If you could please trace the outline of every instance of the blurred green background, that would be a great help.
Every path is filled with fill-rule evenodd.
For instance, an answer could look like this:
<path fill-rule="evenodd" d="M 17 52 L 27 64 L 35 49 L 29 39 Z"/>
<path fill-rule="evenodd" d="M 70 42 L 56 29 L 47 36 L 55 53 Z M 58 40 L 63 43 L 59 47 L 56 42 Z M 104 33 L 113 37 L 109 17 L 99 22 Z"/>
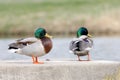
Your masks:
<path fill-rule="evenodd" d="M 119 35 L 120 33 L 120 0 L 0 0 L 0 35 L 1 37 L 12 36 L 10 37 L 17 36 L 33 36 L 33 33 L 36 28 L 41 27 L 45 28 L 49 34 L 53 35 L 54 36 L 70 36 L 75 35 L 76 31 L 80 26 L 84 26 L 88 28 L 90 33 L 97 36 L 100 35 Z"/>

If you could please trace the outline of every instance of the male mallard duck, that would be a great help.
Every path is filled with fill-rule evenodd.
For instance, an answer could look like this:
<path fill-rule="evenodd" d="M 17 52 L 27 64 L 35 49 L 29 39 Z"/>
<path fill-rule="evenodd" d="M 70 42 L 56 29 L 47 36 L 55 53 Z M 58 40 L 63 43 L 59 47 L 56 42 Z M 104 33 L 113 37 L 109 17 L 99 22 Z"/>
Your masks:
<path fill-rule="evenodd" d="M 42 56 L 48 53 L 52 48 L 52 42 L 49 35 L 47 34 L 46 30 L 42 28 L 38 28 L 35 32 L 35 34 L 34 32 L 35 37 L 20 39 L 18 39 L 15 43 L 11 43 L 9 46 L 9 49 L 15 49 L 15 53 L 23 54 L 24 55 L 31 56 L 33 60 L 34 65 L 35 64 L 39 64 L 38 63 L 42 64 L 44 62 L 38 62 L 38 57 L 41 56 Z"/>
<path fill-rule="evenodd" d="M 80 58 L 80 56 L 83 56 L 88 55 L 88 62 L 90 60 L 89 51 L 92 47 L 93 46 L 93 42 L 90 38 L 90 34 L 89 36 L 87 28 L 83 27 L 82 27 L 78 29 L 77 34 L 77 38 L 72 40 L 70 43 L 70 51 L 71 51 L 76 55 L 78 56 L 78 60 L 81 61 L 82 61 Z"/>

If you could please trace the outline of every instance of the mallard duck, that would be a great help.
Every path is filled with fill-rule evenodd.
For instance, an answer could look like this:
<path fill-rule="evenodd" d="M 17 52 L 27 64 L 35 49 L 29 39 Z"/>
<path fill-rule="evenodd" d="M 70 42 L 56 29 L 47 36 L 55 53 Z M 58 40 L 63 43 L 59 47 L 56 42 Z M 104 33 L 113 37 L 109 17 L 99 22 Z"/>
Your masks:
<path fill-rule="evenodd" d="M 93 45 L 93 41 L 89 38 L 92 36 L 88 34 L 88 32 L 87 28 L 83 27 L 82 27 L 78 29 L 77 34 L 77 38 L 73 39 L 70 43 L 70 52 L 71 52 L 78 56 L 78 60 L 80 61 L 84 61 L 85 60 L 81 60 L 80 57 L 81 56 L 89 55 L 88 56 L 87 62 L 88 61 L 90 61 L 90 59 L 89 51 L 92 47 Z"/>
<path fill-rule="evenodd" d="M 21 39 L 16 40 L 14 43 L 9 44 L 9 50 L 12 49 L 16 50 L 13 52 L 25 55 L 30 56 L 32 57 L 34 65 L 35 64 L 41 64 L 44 62 L 38 62 L 38 57 L 42 56 L 48 53 L 52 48 L 52 42 L 50 38 L 52 37 L 50 36 L 49 36 L 44 28 L 38 28 L 34 33 L 35 37 L 33 37 Z"/>

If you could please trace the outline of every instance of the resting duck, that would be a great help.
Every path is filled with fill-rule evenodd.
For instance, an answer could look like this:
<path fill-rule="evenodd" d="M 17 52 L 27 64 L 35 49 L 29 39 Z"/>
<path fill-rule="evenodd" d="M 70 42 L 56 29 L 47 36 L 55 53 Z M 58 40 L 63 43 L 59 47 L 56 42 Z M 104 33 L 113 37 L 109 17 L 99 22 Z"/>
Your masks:
<path fill-rule="evenodd" d="M 43 62 L 38 62 L 38 57 L 42 56 L 48 53 L 52 48 L 52 42 L 50 38 L 52 37 L 48 35 L 45 29 L 41 28 L 38 28 L 35 32 L 35 34 L 34 32 L 35 37 L 20 39 L 18 39 L 15 43 L 11 43 L 9 46 L 9 50 L 12 49 L 16 50 L 15 51 L 15 53 L 23 54 L 24 55 L 31 56 L 33 60 L 33 63 L 36 64 L 43 64 Z"/>
<path fill-rule="evenodd" d="M 86 60 L 81 60 L 80 57 L 81 56 L 89 55 L 88 56 L 87 62 L 88 61 L 90 61 L 90 58 L 89 51 L 92 47 L 93 45 L 93 41 L 89 38 L 91 37 L 88 33 L 88 32 L 87 28 L 83 27 L 82 27 L 78 29 L 77 34 L 77 38 L 73 39 L 70 43 L 70 52 L 71 52 L 78 56 L 78 60 L 81 61 L 85 61 Z"/>

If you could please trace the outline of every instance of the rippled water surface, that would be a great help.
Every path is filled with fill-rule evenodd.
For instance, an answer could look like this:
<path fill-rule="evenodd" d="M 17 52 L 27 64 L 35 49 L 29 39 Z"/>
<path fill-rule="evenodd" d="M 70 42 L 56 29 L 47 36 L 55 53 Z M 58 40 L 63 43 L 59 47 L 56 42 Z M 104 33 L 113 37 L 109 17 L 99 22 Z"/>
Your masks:
<path fill-rule="evenodd" d="M 120 61 L 120 38 L 114 37 L 116 38 L 108 37 L 109 38 L 103 37 L 99 37 L 101 38 L 93 38 L 94 42 L 94 44 L 93 48 L 90 52 L 91 58 L 93 60 L 107 60 Z M 77 56 L 71 53 L 69 53 L 69 44 L 72 39 L 73 38 L 54 38 L 53 41 L 53 48 L 50 53 L 46 55 L 39 58 L 40 59 L 46 60 L 47 59 L 62 59 L 60 60 L 65 59 L 77 60 Z M 10 53 L 8 50 L 8 44 L 12 43 L 10 42 L 15 42 L 13 41 L 17 39 L 0 39 L 0 60 L 24 60 L 28 59 L 26 60 L 31 60 L 31 58 L 27 56 L 14 53 Z M 82 57 L 85 58 L 87 57 Z"/>

